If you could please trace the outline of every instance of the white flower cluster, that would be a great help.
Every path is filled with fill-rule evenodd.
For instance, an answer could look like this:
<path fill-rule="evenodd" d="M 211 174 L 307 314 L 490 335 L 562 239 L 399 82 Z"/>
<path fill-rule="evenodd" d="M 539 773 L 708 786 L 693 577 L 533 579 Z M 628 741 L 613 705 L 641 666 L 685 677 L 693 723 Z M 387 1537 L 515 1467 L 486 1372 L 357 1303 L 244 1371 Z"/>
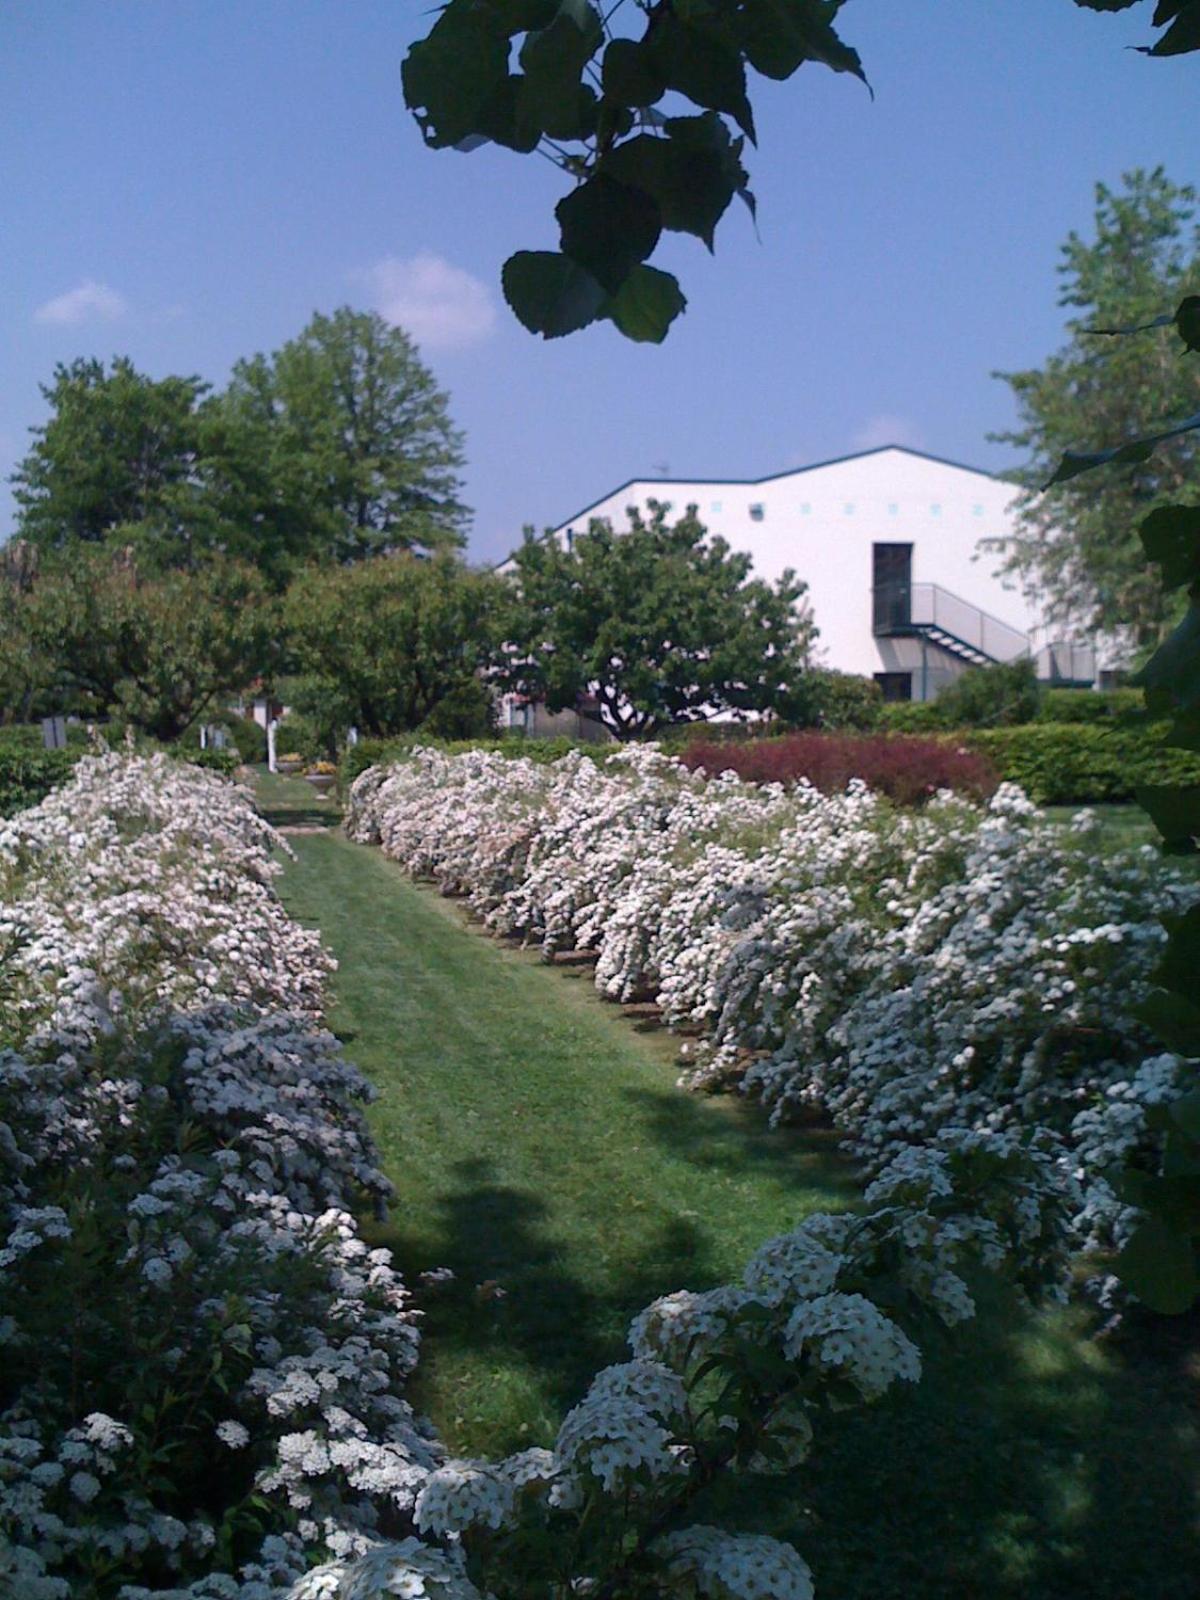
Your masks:
<path fill-rule="evenodd" d="M 1146 989 L 1164 937 L 1160 916 L 1192 903 L 1196 886 L 1163 868 L 1152 848 L 1113 857 L 1098 850 L 1092 820 L 1051 827 L 1017 789 L 1004 785 L 986 809 L 944 793 L 919 810 L 901 810 L 855 781 L 841 795 L 692 774 L 650 746 L 595 761 L 578 752 L 548 766 L 481 752 L 450 756 L 429 750 L 360 776 L 351 793 L 348 829 L 449 893 L 462 894 L 493 929 L 538 943 L 548 956 L 568 948 L 594 951 L 597 985 L 610 998 L 658 1000 L 669 1023 L 699 1034 L 686 1081 L 697 1087 L 736 1077 L 780 1118 L 817 1113 L 831 1115 L 855 1155 L 877 1171 L 901 1148 L 924 1145 L 952 1126 L 994 1132 L 1043 1125 L 1060 1140 L 1062 1173 L 1081 1177 L 1087 1191 L 1077 1213 L 1080 1243 L 1109 1243 L 1120 1218 L 1102 1176 L 1102 1140 L 1091 1118 L 1121 1098 L 1122 1140 L 1145 1138 L 1140 1090 L 1145 1037 L 1129 1013 Z"/>
<path fill-rule="evenodd" d="M 372 1546 L 392 1518 L 408 1516 L 441 1451 L 417 1426 L 403 1391 L 419 1347 L 414 1314 L 387 1252 L 366 1246 L 351 1215 L 366 1199 L 381 1208 L 390 1195 L 361 1113 L 372 1091 L 319 1022 L 328 961 L 316 937 L 290 921 L 272 888 L 277 837 L 255 813 L 248 794 L 202 770 L 163 759 L 112 755 L 80 762 L 70 783 L 0 826 L 0 1591 L 46 1600 L 81 1592 L 91 1571 L 114 1570 L 126 1578 L 126 1600 L 265 1600 L 286 1590 L 320 1554 L 342 1558 Z M 429 1594 L 468 1594 L 443 1583 Z M 94 1411 L 77 1425 L 81 1397 Z"/>

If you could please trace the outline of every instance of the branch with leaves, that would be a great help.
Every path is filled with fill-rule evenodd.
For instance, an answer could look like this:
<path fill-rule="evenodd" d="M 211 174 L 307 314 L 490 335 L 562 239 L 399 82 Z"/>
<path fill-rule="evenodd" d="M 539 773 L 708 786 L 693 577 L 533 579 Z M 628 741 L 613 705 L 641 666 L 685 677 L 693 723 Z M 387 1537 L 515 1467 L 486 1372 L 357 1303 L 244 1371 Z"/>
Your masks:
<path fill-rule="evenodd" d="M 555 210 L 561 240 L 558 251 L 517 251 L 504 265 L 501 281 L 510 307 L 529 330 L 554 339 L 606 319 L 632 340 L 660 342 L 687 303 L 675 276 L 647 264 L 665 230 L 692 234 L 713 250 L 715 229 L 735 195 L 756 211 L 742 157 L 746 140 L 755 143 L 755 123 L 747 89 L 747 69 L 774 80 L 787 80 L 807 61 L 866 80 L 857 53 L 841 41 L 833 25 L 842 0 L 616 0 L 604 10 L 587 0 L 449 0 L 428 36 L 414 44 L 403 64 L 404 95 L 429 147 L 469 151 L 491 142 L 523 154 L 539 153 L 561 169 L 574 185 Z M 689 115 L 674 110 L 672 96 L 698 109 Z M 509 67 L 515 45 L 519 71 Z"/>

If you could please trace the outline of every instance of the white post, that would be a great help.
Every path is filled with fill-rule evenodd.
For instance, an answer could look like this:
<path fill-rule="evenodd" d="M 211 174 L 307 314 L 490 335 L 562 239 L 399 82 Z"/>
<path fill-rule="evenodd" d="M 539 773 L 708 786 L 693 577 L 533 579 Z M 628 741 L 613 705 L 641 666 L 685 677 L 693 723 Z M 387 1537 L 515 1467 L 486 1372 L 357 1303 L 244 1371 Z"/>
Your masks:
<path fill-rule="evenodd" d="M 277 772 L 276 755 L 276 732 L 278 724 L 276 719 L 268 718 L 266 731 L 267 735 L 268 769 L 271 773 Z"/>
<path fill-rule="evenodd" d="M 207 749 L 208 745 L 208 738 L 207 740 L 208 730 L 207 725 L 201 723 L 199 730 L 199 744 L 202 751 Z"/>
<path fill-rule="evenodd" d="M 348 748 L 353 748 L 359 741 L 359 735 L 357 727 L 352 726 L 347 729 L 346 742 Z"/>

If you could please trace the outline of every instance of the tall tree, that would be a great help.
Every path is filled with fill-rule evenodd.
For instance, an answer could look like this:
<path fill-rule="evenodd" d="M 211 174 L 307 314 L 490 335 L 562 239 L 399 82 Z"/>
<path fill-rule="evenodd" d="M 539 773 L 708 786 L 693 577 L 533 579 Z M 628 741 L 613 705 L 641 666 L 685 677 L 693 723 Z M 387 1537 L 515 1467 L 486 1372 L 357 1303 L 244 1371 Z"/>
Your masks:
<path fill-rule="evenodd" d="M 237 363 L 230 385 L 210 419 L 210 454 L 225 483 L 225 514 L 230 521 L 257 519 L 281 531 L 282 542 L 311 556 L 347 560 L 394 550 L 446 550 L 462 546 L 467 513 L 459 498 L 463 438 L 450 421 L 446 400 L 408 335 L 375 314 L 341 308 L 329 316 L 316 314 L 301 334 L 272 355 Z"/>
<path fill-rule="evenodd" d="M 166 539 L 188 546 L 197 511 L 198 409 L 207 387 L 196 377 L 171 377 L 156 381 L 138 372 L 128 358 L 118 357 L 107 370 L 99 360 L 81 360 L 56 366 L 52 383 L 41 388 L 53 414 L 44 425 L 33 430 L 35 443 L 13 473 L 19 535 L 43 550 L 61 549 L 75 542 L 99 543 L 124 524 L 152 527 Z"/>
<path fill-rule="evenodd" d="M 490 725 L 489 698 L 478 676 L 492 642 L 500 585 L 492 575 L 472 572 L 449 554 L 426 559 L 400 553 L 347 567 L 312 568 L 301 575 L 290 588 L 285 605 L 289 647 L 299 677 L 288 688 L 288 699 L 301 711 L 316 720 L 327 738 L 353 725 L 366 734 L 384 736 L 416 729 L 434 720 L 446 731 L 455 731 L 448 714 L 467 719 L 461 731 L 482 732 Z"/>
<path fill-rule="evenodd" d="M 42 666 L 58 708 L 122 718 L 165 743 L 177 739 L 224 693 L 242 690 L 272 658 L 279 627 L 260 577 L 252 568 L 213 559 L 196 572 L 142 573 L 129 554 L 102 546 L 46 561 L 8 618 Z"/>
<path fill-rule="evenodd" d="M 546 701 L 552 711 L 574 708 L 584 695 L 595 696 L 602 722 L 620 739 L 644 737 L 674 723 L 705 720 L 719 712 L 768 713 L 784 710 L 806 665 L 816 629 L 801 604 L 807 586 L 787 570 L 774 586 L 750 577 L 751 556 L 733 552 L 721 537 L 708 538 L 693 506 L 674 525 L 667 522 L 669 506 L 652 502 L 649 522 L 632 508 L 630 530 L 616 533 L 609 522 L 597 520 L 568 547 L 530 533 L 513 559 L 511 609 L 505 620 L 495 680 L 500 687 Z"/>
<path fill-rule="evenodd" d="M 1127 173 L 1119 190 L 1097 185 L 1094 238 L 1070 234 L 1062 250 L 1060 303 L 1077 312 L 1067 324 L 1068 342 L 1039 369 L 1000 374 L 1015 393 L 1020 419 L 1018 429 L 995 436 L 1025 452 L 1017 534 L 1005 551 L 1005 566 L 1042 594 L 1056 617 L 1118 638 L 1137 652 L 1158 643 L 1175 615 L 1175 604 L 1146 564 L 1136 525 L 1151 510 L 1193 490 L 1200 436 L 1182 433 L 1142 461 L 1103 467 L 1104 481 L 1071 479 L 1040 493 L 1064 452 L 1085 442 L 1109 446 L 1200 410 L 1200 367 L 1175 345 L 1149 337 L 1116 337 L 1108 331 L 1151 323 L 1190 291 L 1200 290 L 1200 228 L 1194 223 L 1196 190 L 1175 184 L 1159 169 Z"/>

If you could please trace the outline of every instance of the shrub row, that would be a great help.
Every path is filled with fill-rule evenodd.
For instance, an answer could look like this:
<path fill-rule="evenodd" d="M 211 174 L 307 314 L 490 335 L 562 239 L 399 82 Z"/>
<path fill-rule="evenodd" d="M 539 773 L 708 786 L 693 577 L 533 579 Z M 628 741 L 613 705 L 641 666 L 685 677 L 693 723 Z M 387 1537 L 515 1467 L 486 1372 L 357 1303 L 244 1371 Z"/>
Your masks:
<path fill-rule="evenodd" d="M 1065 724 L 1030 724 L 1016 727 L 966 731 L 958 737 L 990 762 L 1004 780 L 1018 784 L 1039 804 L 1083 805 L 1132 801 L 1140 787 L 1164 784 L 1194 785 L 1200 783 L 1200 756 L 1164 744 L 1166 724 L 1124 722 L 1117 717 L 1108 722 Z"/>
<path fill-rule="evenodd" d="M 998 782 L 990 762 L 978 753 L 950 742 L 899 736 L 814 733 L 794 734 L 734 744 L 720 744 L 704 738 L 695 739 L 682 750 L 681 759 L 690 770 L 703 769 L 710 774 L 732 771 L 745 781 L 793 783 L 803 778 L 825 793 L 841 792 L 855 778 L 901 805 L 922 804 L 940 790 L 950 790 L 984 800 L 993 795 Z"/>

